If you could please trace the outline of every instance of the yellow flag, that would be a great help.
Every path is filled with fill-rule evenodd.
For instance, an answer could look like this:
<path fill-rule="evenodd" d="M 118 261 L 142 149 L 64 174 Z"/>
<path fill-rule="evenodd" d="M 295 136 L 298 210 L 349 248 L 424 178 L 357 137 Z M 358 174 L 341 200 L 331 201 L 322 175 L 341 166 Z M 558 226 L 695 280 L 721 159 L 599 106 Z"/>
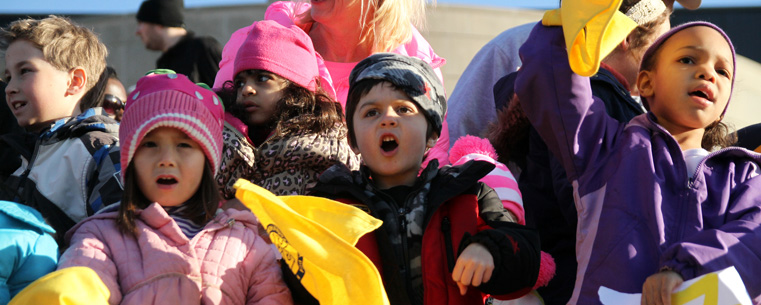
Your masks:
<path fill-rule="evenodd" d="M 548 26 L 562 25 L 571 68 L 576 74 L 583 76 L 591 76 L 597 73 L 602 60 L 619 45 L 638 24 L 617 10 L 621 4 L 622 0 L 563 0 L 560 9 L 547 11 L 542 20 L 543 25 Z"/>
<path fill-rule="evenodd" d="M 106 305 L 110 296 L 110 292 L 95 271 L 87 267 L 78 266 L 61 269 L 48 274 L 38 279 L 30 284 L 22 290 L 10 301 L 9 305 L 34 304 L 64 305 L 93 304 L 101 304 Z"/>
<path fill-rule="evenodd" d="M 306 289 L 322 304 L 368 304 L 389 305 L 379 272 L 371 261 L 354 246 L 361 236 L 380 227 L 381 221 L 354 207 L 324 198 L 307 196 L 276 196 L 270 192 L 240 178 L 235 184 L 237 198 L 256 215 L 292 272 Z"/>

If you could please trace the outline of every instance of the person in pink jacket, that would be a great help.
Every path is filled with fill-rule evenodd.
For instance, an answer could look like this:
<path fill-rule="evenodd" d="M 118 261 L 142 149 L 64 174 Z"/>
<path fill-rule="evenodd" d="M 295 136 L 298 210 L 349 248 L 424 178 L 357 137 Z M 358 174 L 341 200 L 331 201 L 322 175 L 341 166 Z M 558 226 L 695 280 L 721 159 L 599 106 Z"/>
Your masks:
<path fill-rule="evenodd" d="M 258 220 L 249 211 L 217 210 L 220 199 L 214 177 L 221 160 L 223 111 L 220 99 L 212 92 L 194 84 L 185 75 L 171 74 L 150 74 L 140 79 L 127 101 L 119 135 L 121 140 L 121 162 L 126 166 L 121 173 L 125 191 L 120 205 L 107 207 L 97 214 L 81 222 L 67 233 L 66 239 L 70 246 L 61 257 L 59 269 L 77 266 L 89 267 L 96 272 L 110 292 L 108 303 L 113 304 L 292 304 L 291 294 L 282 279 L 275 252 L 258 233 Z"/>
<path fill-rule="evenodd" d="M 272 3 L 265 12 L 264 20 L 273 20 L 285 26 L 296 25 L 309 35 L 318 54 L 324 60 L 320 67 L 323 85 L 335 89 L 336 100 L 340 102 L 344 110 L 349 87 L 349 74 L 359 61 L 375 53 L 382 52 L 390 52 L 418 58 L 431 65 L 442 84 L 444 83 L 440 67 L 446 63 L 445 59 L 438 56 L 430 45 L 414 26 L 422 24 L 425 16 L 425 0 L 379 1 L 361 0 L 342 5 L 332 1 L 314 1 L 310 3 L 303 1 L 280 1 Z M 238 50 L 252 29 L 253 25 L 239 29 L 233 33 L 224 47 L 220 67 L 215 79 L 214 88 L 222 88 L 224 82 L 233 79 L 233 67 Z M 438 159 L 441 166 L 448 164 L 449 134 L 445 123 L 438 141 L 422 165 L 424 168 L 430 159 Z"/>

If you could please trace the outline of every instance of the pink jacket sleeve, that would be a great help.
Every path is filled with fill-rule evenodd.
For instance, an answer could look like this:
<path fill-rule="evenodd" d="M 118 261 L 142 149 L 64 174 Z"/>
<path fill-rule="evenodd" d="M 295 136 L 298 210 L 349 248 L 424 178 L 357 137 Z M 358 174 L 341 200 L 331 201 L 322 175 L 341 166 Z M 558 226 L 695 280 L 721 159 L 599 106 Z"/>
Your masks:
<path fill-rule="evenodd" d="M 257 235 L 254 245 L 245 258 L 245 262 L 253 262 L 253 269 L 249 274 L 250 278 L 249 281 L 250 285 L 248 289 L 246 300 L 246 304 L 250 305 L 255 304 L 293 304 L 291 293 L 282 278 L 281 270 L 278 262 L 276 258 L 274 248 Z"/>
<path fill-rule="evenodd" d="M 74 232 L 70 240 L 70 247 L 64 252 L 59 261 L 58 270 L 69 267 L 80 266 L 88 267 L 95 271 L 105 285 L 110 290 L 109 304 L 118 304 L 122 301 L 122 296 L 118 281 L 118 275 L 116 265 L 111 259 L 112 255 L 111 250 L 103 241 L 103 237 L 96 221 L 86 221 Z"/>

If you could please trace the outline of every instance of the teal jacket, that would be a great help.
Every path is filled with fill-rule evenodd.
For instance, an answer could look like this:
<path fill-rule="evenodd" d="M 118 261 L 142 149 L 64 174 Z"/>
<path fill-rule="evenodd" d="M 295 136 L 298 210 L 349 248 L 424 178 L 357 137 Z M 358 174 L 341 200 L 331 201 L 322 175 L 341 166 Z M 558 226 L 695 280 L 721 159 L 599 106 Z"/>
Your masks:
<path fill-rule="evenodd" d="M 55 233 L 52 227 L 45 223 L 40 213 L 30 207 L 9 201 L 0 201 L 0 304 L 7 304 L 11 298 L 33 281 L 55 270 L 58 262 L 58 246 L 51 234 Z"/>

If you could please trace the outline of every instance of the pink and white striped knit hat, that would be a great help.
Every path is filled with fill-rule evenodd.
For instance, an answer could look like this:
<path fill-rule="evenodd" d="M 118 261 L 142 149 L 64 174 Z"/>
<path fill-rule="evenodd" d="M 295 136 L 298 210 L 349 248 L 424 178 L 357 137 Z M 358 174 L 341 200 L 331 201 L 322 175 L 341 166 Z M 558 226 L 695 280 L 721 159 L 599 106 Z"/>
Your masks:
<path fill-rule="evenodd" d="M 119 135 L 121 145 L 120 160 L 124 170 L 129 164 L 140 142 L 151 131 L 159 127 L 171 127 L 176 128 L 184 132 L 201 146 L 213 169 L 215 176 L 221 162 L 223 117 L 224 113 L 223 107 L 216 94 L 193 83 L 184 75 L 171 73 L 169 74 L 150 74 L 143 77 L 138 81 L 135 89 L 128 97 L 120 126 Z M 126 171 L 122 170 L 122 178 Z"/>

